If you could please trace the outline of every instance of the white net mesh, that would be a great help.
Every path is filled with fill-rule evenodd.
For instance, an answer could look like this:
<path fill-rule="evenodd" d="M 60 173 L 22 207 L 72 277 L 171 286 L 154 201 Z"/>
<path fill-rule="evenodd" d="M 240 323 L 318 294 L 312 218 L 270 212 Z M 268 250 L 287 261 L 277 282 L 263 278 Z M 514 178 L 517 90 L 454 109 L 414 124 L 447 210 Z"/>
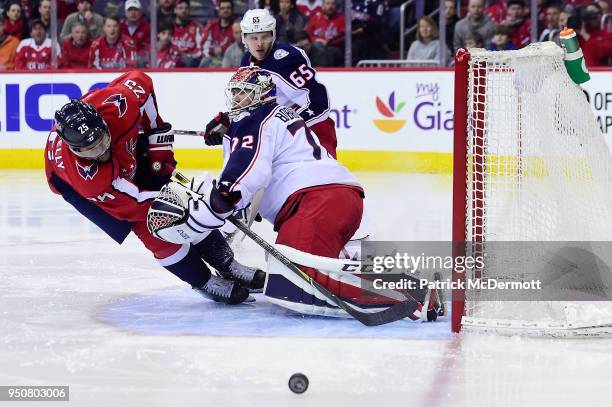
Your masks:
<path fill-rule="evenodd" d="M 612 241 L 612 201 L 610 152 L 582 91 L 568 76 L 563 61 L 563 50 L 552 43 L 536 43 L 518 51 L 498 52 L 471 50 L 468 87 L 468 111 L 466 241 L 483 242 L 482 247 L 476 246 L 471 254 L 475 255 L 490 241 Z M 487 293 L 475 289 L 467 291 L 464 325 L 484 324 L 488 320 L 501 320 L 502 325 L 512 325 L 516 321 L 537 327 L 539 322 L 567 324 L 568 320 L 596 318 L 599 324 L 612 323 L 612 308 L 608 302 L 587 303 L 541 302 L 535 303 L 496 301 Z M 521 267 L 508 267 L 499 259 L 489 258 L 483 271 L 472 270 L 471 278 L 480 276 L 501 279 L 523 280 L 540 277 L 517 272 Z M 534 261 L 537 257 L 538 244 L 523 257 L 524 261 Z"/>

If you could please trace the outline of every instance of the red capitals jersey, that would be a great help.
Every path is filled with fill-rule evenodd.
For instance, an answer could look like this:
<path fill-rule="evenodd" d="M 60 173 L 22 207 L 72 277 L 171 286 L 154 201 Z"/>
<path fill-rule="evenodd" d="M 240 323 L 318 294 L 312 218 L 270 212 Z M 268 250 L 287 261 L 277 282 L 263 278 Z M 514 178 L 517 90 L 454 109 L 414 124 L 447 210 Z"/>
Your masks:
<path fill-rule="evenodd" d="M 297 0 L 296 5 L 299 12 L 303 14 L 308 18 L 322 11 L 322 0 L 314 0 L 312 3 L 308 0 Z"/>
<path fill-rule="evenodd" d="M 201 24 L 196 21 L 191 21 L 182 26 L 175 23 L 171 41 L 178 49 L 181 55 L 189 56 L 194 58 L 198 58 L 202 56 L 202 50 L 204 35 L 204 30 Z"/>
<path fill-rule="evenodd" d="M 121 35 L 118 41 L 112 46 L 108 44 L 104 36 L 101 36 L 92 43 L 89 56 L 88 67 L 99 69 L 112 69 L 130 67 L 136 67 L 136 49 L 132 40 L 128 37 Z"/>
<path fill-rule="evenodd" d="M 32 70 L 47 69 L 51 69 L 51 60 L 52 46 L 51 39 L 46 38 L 40 46 L 36 44 L 33 38 L 28 38 L 21 41 L 18 46 L 15 59 L 15 69 L 23 69 Z M 58 56 L 59 54 L 59 48 L 58 51 Z"/>
<path fill-rule="evenodd" d="M 530 33 L 531 31 L 531 24 L 530 19 L 526 19 L 521 22 L 510 26 L 509 27 L 510 40 L 515 44 L 518 49 L 522 48 L 529 44 L 531 37 Z"/>
<path fill-rule="evenodd" d="M 344 42 L 345 23 L 345 19 L 344 15 L 337 13 L 330 17 L 321 12 L 316 14 L 310 18 L 306 27 L 307 32 L 310 36 L 312 41 L 322 40 L 328 43 L 326 45 L 340 45 Z"/>
<path fill-rule="evenodd" d="M 157 56 L 157 67 L 169 69 L 169 68 L 182 67 L 182 62 L 180 57 L 180 53 L 178 49 L 175 45 L 171 44 L 163 49 L 158 51 Z"/>
<path fill-rule="evenodd" d="M 83 46 L 79 47 L 74 44 L 71 38 L 67 38 L 62 44 L 61 55 L 59 62 L 59 68 L 85 69 L 88 68 L 88 64 L 91 42 L 88 40 Z"/>
<path fill-rule="evenodd" d="M 123 19 L 120 24 L 120 33 L 130 38 L 131 38 L 138 53 L 143 54 L 148 53 L 150 46 L 150 23 L 143 17 L 142 17 L 137 27 L 130 32 L 130 28 L 128 25 L 127 20 Z"/>
<path fill-rule="evenodd" d="M 94 202 L 110 215 L 121 220 L 134 221 L 142 221 L 146 219 L 148 209 L 157 192 L 141 191 L 132 181 L 135 174 L 137 161 L 135 155 L 139 126 L 145 131 L 160 126 L 164 121 L 158 116 L 156 99 L 151 78 L 142 72 L 133 71 L 124 74 L 113 81 L 105 88 L 87 93 L 81 99 L 95 107 L 108 126 L 111 138 L 111 160 L 105 163 L 86 160 L 76 156 L 60 138 L 54 126 L 48 137 L 45 153 L 45 163 L 47 179 L 54 173 L 70 185 L 80 195 Z M 51 189 L 57 193 L 50 182 Z"/>
<path fill-rule="evenodd" d="M 221 20 L 211 20 L 205 29 L 203 51 L 205 56 L 215 56 L 215 48 L 221 48 L 221 57 L 225 51 L 234 41 L 232 26 L 233 22 L 232 20 L 226 27 L 221 27 Z"/>

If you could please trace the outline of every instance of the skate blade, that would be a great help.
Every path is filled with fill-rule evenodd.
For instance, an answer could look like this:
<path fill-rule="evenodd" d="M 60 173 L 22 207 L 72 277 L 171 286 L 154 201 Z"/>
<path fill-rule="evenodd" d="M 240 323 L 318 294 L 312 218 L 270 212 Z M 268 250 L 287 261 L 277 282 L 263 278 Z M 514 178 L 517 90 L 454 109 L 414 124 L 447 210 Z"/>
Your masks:
<path fill-rule="evenodd" d="M 257 289 L 249 289 L 249 292 L 252 294 L 256 294 L 263 293 L 263 288 L 259 288 Z"/>

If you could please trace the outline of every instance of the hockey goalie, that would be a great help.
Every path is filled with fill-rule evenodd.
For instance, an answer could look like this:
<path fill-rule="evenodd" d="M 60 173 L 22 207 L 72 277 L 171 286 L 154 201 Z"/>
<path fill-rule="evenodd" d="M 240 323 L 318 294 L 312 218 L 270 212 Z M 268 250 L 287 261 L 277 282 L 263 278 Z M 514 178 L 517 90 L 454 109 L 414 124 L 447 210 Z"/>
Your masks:
<path fill-rule="evenodd" d="M 425 292 L 411 293 L 405 291 L 373 292 L 364 289 L 360 276 L 336 270 L 330 271 L 307 264 L 308 259 L 336 259 L 359 229 L 363 212 L 364 190 L 353 174 L 332 157 L 320 143 L 316 134 L 306 126 L 303 119 L 291 108 L 278 105 L 275 101 L 275 87 L 270 74 L 257 67 L 242 67 L 234 74 L 225 91 L 231 121 L 223 142 L 224 164 L 218 181 L 205 176 L 192 181 L 191 190 L 200 194 L 194 197 L 178 184 L 169 183 L 151 206 L 148 217 L 155 220 L 174 213 L 175 222 L 150 222 L 151 231 L 159 238 L 176 243 L 200 239 L 202 235 L 223 226 L 226 220 L 235 210 L 248 207 L 257 190 L 264 190 L 258 210 L 262 217 L 271 223 L 278 234 L 275 243 L 301 255 L 300 259 L 290 258 L 313 279 L 337 296 L 354 307 L 370 310 L 383 309 L 408 299 L 419 301 L 419 307 L 409 318 L 416 319 L 420 318 Z M 302 313 L 331 316 L 348 315 L 303 279 L 290 271 L 270 255 L 264 294 L 270 302 Z M 432 309 L 437 307 L 432 300 Z"/>

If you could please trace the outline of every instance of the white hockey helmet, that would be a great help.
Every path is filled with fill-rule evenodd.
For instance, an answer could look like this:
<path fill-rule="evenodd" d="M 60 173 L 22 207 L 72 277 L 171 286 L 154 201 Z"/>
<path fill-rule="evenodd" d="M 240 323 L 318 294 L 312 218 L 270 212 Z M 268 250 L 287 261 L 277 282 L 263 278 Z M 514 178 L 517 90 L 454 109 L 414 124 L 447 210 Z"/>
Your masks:
<path fill-rule="evenodd" d="M 275 40 L 276 32 L 276 19 L 271 15 L 267 9 L 254 9 L 246 11 L 240 23 L 242 34 L 242 40 L 246 45 L 246 41 L 245 35 L 251 33 L 258 33 L 271 31 L 273 35 L 273 41 Z"/>

